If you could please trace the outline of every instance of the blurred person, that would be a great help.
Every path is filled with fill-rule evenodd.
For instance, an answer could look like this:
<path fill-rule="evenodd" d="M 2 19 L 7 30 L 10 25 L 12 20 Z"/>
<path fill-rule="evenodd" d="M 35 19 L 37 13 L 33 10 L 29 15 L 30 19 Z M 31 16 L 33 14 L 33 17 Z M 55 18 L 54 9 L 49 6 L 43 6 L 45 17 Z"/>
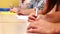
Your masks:
<path fill-rule="evenodd" d="M 15 7 L 13 7 L 15 6 L 11 4 L 10 7 L 10 12 L 14 13 L 18 13 L 16 12 L 21 8 L 19 6 Z M 22 0 L 22 3 L 25 1 L 26 0 Z M 21 3 L 20 2 L 20 4 L 21 4 Z M 20 1 L 21 1 L 21 0 L 20 0 Z"/>
<path fill-rule="evenodd" d="M 31 22 L 28 27 L 27 29 L 27 33 L 30 34 L 28 33 L 32 34 L 36 33 L 34 34 L 60 34 L 60 14 L 59 16 L 60 12 L 60 0 L 46 0 L 45 10 L 44 8 L 42 11 L 46 10 L 44 11 L 46 12 L 41 12 L 44 14 L 42 15 L 41 13 L 37 16 L 36 17 L 34 13 L 30 15 L 28 21 Z"/>
<path fill-rule="evenodd" d="M 39 9 L 43 8 L 44 2 L 43 3 L 42 5 L 39 5 L 41 1 L 43 1 L 45 0 L 29 0 L 27 1 L 28 0 L 24 1 L 23 5 L 21 7 L 20 12 L 17 13 L 27 14 L 27 15 L 35 12 L 35 7 L 38 7 Z"/>
<path fill-rule="evenodd" d="M 33 13 L 35 12 L 35 9 L 33 8 L 38 7 L 40 9 L 42 9 L 44 4 L 44 2 L 43 2 L 41 6 L 40 5 L 41 1 L 43 1 L 45 0 L 22 0 L 22 2 L 21 9 L 19 6 L 20 10 L 19 9 L 15 7 L 9 10 L 12 12 L 17 12 L 18 16 L 20 14 L 27 14 L 27 15 L 31 13 Z M 20 4 L 21 4 L 21 3 L 20 2 Z M 13 6 L 12 5 L 12 7 L 13 7 Z M 33 11 L 34 12 L 32 12 L 32 11 Z"/>

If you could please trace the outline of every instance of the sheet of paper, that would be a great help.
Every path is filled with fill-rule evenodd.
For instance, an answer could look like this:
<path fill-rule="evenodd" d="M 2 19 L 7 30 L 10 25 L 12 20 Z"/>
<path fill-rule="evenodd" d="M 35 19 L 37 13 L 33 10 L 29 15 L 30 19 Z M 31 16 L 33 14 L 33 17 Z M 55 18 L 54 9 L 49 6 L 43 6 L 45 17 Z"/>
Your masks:
<path fill-rule="evenodd" d="M 28 20 L 28 16 L 26 16 L 20 15 L 22 16 L 16 15 L 17 19 Z"/>

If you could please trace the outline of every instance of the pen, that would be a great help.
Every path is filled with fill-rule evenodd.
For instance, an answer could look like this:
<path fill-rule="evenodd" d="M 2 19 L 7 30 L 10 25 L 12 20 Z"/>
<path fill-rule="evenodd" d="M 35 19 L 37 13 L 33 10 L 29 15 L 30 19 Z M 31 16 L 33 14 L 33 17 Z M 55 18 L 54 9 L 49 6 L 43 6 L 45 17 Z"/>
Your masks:
<path fill-rule="evenodd" d="M 38 16 L 38 8 L 35 8 L 36 16 Z"/>
<path fill-rule="evenodd" d="M 44 2 L 45 1 L 40 1 L 40 4 L 39 2 L 38 6 L 35 7 L 36 16 L 38 16 L 38 11 L 40 6 L 41 7 Z M 42 8 L 39 9 L 42 10 Z"/>

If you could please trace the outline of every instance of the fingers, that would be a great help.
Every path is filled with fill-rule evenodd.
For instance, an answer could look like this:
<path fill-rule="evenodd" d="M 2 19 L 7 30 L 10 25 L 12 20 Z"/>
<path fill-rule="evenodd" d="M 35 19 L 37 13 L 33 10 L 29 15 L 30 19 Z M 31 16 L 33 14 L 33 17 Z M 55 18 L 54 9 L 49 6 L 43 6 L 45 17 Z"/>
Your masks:
<path fill-rule="evenodd" d="M 31 14 L 30 16 L 29 14 L 28 21 L 31 22 L 32 22 L 36 20 L 36 18 L 35 14 Z"/>
<path fill-rule="evenodd" d="M 27 33 L 30 34 L 38 34 L 37 31 L 38 33 L 37 26 L 34 24 L 36 23 L 30 23 L 27 29 Z"/>
<path fill-rule="evenodd" d="M 37 27 L 34 23 L 32 24 L 33 23 L 29 24 L 28 28 L 26 29 L 28 30 L 32 28 L 32 29 L 36 29 Z"/>
<path fill-rule="evenodd" d="M 29 16 L 31 17 L 28 17 L 28 21 L 32 22 L 36 20 L 37 19 L 33 16 Z"/>
<path fill-rule="evenodd" d="M 32 29 L 27 30 L 27 33 L 38 33 L 38 29 L 34 29 L 30 28 Z"/>
<path fill-rule="evenodd" d="M 37 34 L 38 32 L 36 25 L 32 24 L 30 24 L 27 29 L 27 33 L 28 33 L 31 34 L 29 33 L 33 34 Z"/>

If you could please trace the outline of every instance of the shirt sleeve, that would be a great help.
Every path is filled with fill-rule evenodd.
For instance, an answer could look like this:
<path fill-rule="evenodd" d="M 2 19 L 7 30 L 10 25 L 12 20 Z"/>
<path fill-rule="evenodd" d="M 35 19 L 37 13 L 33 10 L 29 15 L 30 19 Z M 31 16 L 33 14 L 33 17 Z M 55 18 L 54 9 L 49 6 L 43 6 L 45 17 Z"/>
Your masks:
<path fill-rule="evenodd" d="M 33 6 L 35 2 L 35 0 L 31 0 L 29 4 L 26 8 L 33 8 Z"/>
<path fill-rule="evenodd" d="M 40 1 L 37 6 L 40 10 L 42 10 L 44 5 L 44 1 L 42 0 L 40 0 Z"/>

